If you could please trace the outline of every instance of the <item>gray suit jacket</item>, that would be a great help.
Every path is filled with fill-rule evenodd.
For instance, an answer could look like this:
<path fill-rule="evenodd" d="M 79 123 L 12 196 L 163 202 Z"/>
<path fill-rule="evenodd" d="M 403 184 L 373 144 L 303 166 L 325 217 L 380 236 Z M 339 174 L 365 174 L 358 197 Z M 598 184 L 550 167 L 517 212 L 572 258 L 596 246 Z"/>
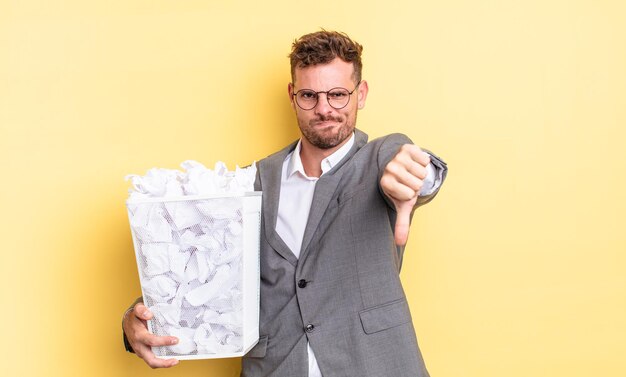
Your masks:
<path fill-rule="evenodd" d="M 299 377 L 308 375 L 307 340 L 313 349 L 323 376 L 421 377 L 428 376 L 417 342 L 408 305 L 399 277 L 403 248 L 395 247 L 394 238 L 395 209 L 380 189 L 379 182 L 384 168 L 397 152 L 400 146 L 411 141 L 405 135 L 393 134 L 367 143 L 367 135 L 357 129 L 355 143 L 350 151 L 333 169 L 322 176 L 317 182 L 299 259 L 292 252 L 275 231 L 279 199 L 282 164 L 288 153 L 294 149 L 296 142 L 259 162 L 255 189 L 263 191 L 263 213 L 261 239 L 261 283 L 260 342 L 243 358 L 242 377 Z M 433 155 L 432 161 L 440 182 L 445 178 L 447 170 L 445 163 Z M 436 192 L 426 197 L 420 197 L 417 206 L 427 203 L 435 196 Z"/>

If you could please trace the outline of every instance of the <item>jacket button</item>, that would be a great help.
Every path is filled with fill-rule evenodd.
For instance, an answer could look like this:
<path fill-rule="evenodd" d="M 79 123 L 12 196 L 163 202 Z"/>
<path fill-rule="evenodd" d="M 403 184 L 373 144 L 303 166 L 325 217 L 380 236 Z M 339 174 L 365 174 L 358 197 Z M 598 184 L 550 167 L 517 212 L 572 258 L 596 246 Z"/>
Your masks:
<path fill-rule="evenodd" d="M 305 327 L 305 331 L 308 333 L 314 332 L 313 331 L 315 327 L 313 324 L 309 324 Z"/>
<path fill-rule="evenodd" d="M 307 285 L 307 281 L 303 279 L 299 280 L 297 284 L 299 288 L 305 288 Z"/>

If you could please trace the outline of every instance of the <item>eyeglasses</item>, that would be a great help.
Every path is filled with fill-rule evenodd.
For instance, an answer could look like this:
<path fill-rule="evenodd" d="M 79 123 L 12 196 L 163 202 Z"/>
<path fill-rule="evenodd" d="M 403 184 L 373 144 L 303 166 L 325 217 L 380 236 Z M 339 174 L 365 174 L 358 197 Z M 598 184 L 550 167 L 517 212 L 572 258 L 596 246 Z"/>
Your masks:
<path fill-rule="evenodd" d="M 303 110 L 310 110 L 316 107 L 319 99 L 319 94 L 324 93 L 330 106 L 338 110 L 347 106 L 351 96 L 361 83 L 360 80 L 352 91 L 340 87 L 334 88 L 327 91 L 314 91 L 310 89 L 302 89 L 292 95 L 295 97 L 296 104 Z"/>

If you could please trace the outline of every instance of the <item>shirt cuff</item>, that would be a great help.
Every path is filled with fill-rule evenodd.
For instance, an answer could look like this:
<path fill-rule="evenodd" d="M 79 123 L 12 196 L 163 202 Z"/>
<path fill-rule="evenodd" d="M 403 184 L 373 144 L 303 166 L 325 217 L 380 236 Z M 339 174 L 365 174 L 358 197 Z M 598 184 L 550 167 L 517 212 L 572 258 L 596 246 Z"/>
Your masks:
<path fill-rule="evenodd" d="M 429 163 L 426 168 L 427 172 L 426 178 L 423 180 L 423 184 L 419 194 L 419 196 L 427 196 L 431 194 L 438 188 L 438 184 L 436 184 L 436 172 L 434 167 L 432 163 Z"/>

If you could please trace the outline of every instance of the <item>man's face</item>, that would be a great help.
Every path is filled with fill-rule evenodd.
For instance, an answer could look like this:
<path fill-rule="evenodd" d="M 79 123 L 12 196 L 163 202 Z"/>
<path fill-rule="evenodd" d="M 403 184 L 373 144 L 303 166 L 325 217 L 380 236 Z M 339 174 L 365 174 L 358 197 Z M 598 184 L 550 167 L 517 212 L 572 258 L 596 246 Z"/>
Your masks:
<path fill-rule="evenodd" d="M 337 57 L 333 62 L 302 68 L 296 68 L 294 84 L 289 84 L 288 89 L 292 106 L 296 114 L 299 127 L 303 136 L 303 141 L 317 148 L 326 150 L 338 147 L 350 137 L 355 127 L 358 110 L 364 106 L 368 88 L 366 82 L 362 81 L 357 90 L 353 92 L 347 105 L 341 109 L 336 109 L 329 105 L 326 93 L 320 93 L 315 107 L 310 110 L 303 110 L 296 104 L 293 94 L 303 89 L 309 89 L 315 91 L 328 91 L 334 88 L 344 88 L 351 92 L 357 84 L 353 78 L 353 64 L 345 62 Z"/>

